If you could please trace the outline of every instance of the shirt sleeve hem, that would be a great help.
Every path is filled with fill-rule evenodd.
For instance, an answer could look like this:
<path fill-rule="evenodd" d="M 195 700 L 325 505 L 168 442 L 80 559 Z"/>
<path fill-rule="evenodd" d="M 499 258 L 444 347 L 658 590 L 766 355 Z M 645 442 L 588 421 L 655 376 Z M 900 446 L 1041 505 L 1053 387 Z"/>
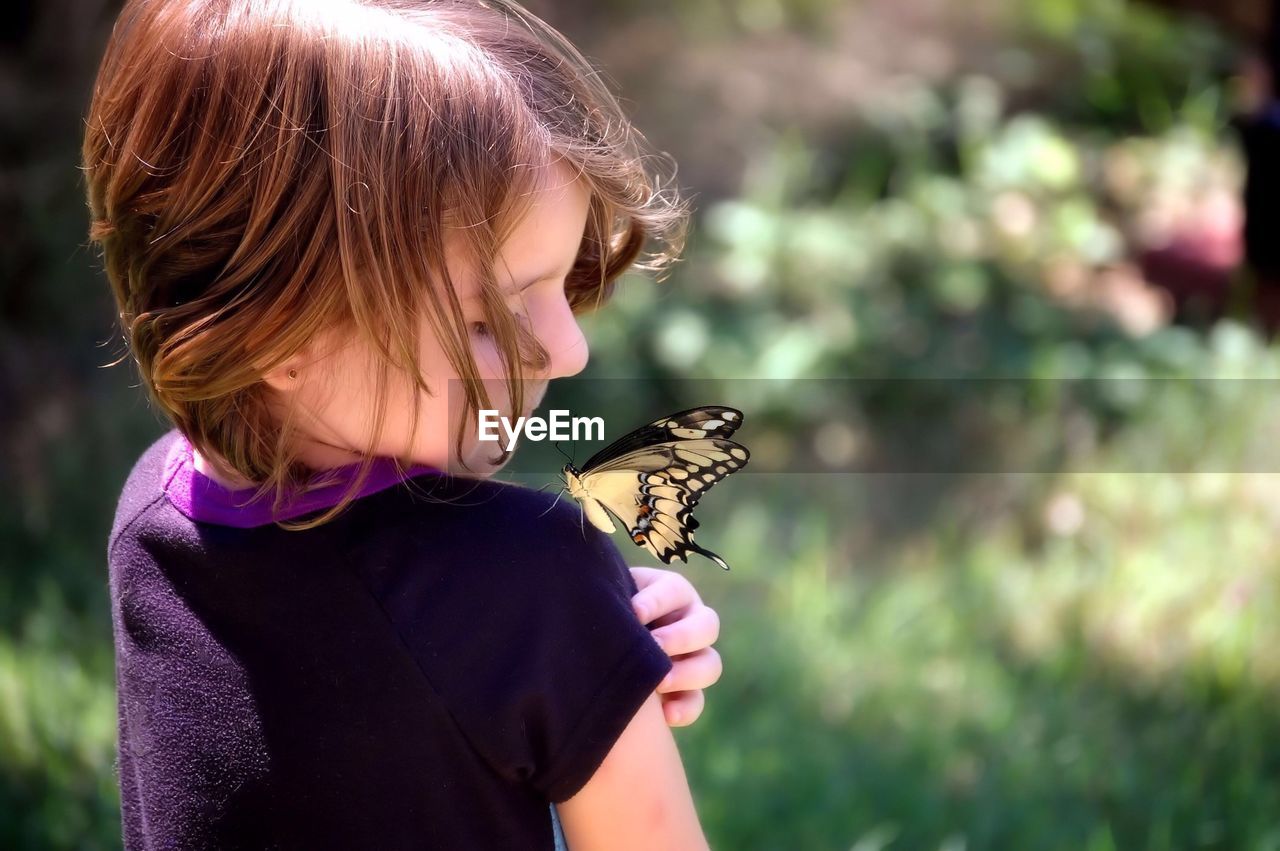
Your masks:
<path fill-rule="evenodd" d="M 630 645 L 621 662 L 601 685 L 589 707 L 575 726 L 566 747 L 556 756 L 540 784 L 546 797 L 553 803 L 560 803 L 574 796 L 594 774 L 639 708 L 655 689 L 672 666 L 671 660 L 653 640 L 647 630 Z"/>

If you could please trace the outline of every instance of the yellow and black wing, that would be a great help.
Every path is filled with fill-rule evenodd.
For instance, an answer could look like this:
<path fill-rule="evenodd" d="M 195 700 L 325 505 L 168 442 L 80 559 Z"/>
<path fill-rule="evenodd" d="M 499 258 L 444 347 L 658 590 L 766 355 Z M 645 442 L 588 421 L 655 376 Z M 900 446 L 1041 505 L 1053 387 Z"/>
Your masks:
<path fill-rule="evenodd" d="M 741 410 L 723 406 L 703 406 L 669 415 L 628 433 L 593 455 L 582 466 L 583 472 L 589 472 L 593 468 L 614 460 L 628 453 L 664 442 L 708 438 L 729 438 L 741 424 L 743 417 Z"/>
<path fill-rule="evenodd" d="M 728 438 L 743 421 L 740 410 L 718 406 L 707 406 L 664 417 L 627 435 L 590 459 L 578 476 L 590 500 L 599 503 L 622 522 L 633 542 L 648 549 L 658 560 L 668 564 L 676 557 L 687 563 L 687 553 L 698 552 L 728 570 L 729 566 L 721 557 L 693 542 L 693 531 L 700 524 L 691 514 L 703 494 L 725 477 L 746 466 L 750 455 L 746 447 Z"/>

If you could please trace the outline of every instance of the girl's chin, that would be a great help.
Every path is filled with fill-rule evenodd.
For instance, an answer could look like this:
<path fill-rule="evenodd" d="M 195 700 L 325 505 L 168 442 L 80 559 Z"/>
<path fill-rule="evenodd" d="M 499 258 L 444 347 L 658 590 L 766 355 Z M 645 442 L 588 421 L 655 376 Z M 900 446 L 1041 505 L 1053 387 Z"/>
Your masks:
<path fill-rule="evenodd" d="M 500 447 L 495 449 L 488 448 L 476 459 L 484 466 L 495 471 L 501 468 L 509 461 L 513 454 L 513 452 Z"/>

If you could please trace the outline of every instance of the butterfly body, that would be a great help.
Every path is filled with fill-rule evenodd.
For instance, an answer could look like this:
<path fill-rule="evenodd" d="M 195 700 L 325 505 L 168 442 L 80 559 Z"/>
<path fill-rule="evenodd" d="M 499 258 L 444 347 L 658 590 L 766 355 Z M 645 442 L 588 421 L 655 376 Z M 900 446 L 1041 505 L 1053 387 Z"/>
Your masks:
<path fill-rule="evenodd" d="M 633 542 L 667 564 L 677 557 L 687 563 L 687 552 L 698 552 L 728 570 L 729 566 L 721 557 L 693 542 L 693 531 L 700 524 L 691 514 L 702 494 L 720 480 L 745 466 L 750 456 L 746 447 L 727 438 L 740 426 L 743 414 L 735 409 L 719 406 L 707 406 L 671 414 L 630 433 L 594 455 L 579 469 L 568 463 L 563 470 L 567 490 L 581 505 L 587 520 L 607 534 L 617 530 L 612 516 L 623 522 Z"/>

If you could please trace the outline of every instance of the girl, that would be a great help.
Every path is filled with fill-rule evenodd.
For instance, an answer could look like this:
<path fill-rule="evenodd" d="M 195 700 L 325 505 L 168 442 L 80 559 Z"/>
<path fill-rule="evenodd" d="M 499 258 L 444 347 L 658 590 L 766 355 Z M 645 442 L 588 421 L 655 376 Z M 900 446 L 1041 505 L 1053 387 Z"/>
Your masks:
<path fill-rule="evenodd" d="M 647 172 L 641 139 L 584 58 L 556 32 L 513 3 L 438 0 L 128 0 L 108 44 L 90 105 L 83 151 L 91 220 L 130 349 L 152 400 L 176 426 L 142 455 L 123 489 L 109 547 L 119 698 L 119 767 L 127 848 L 552 848 L 705 848 L 685 776 L 655 688 L 670 693 L 668 723 L 689 723 L 701 709 L 701 689 L 719 677 L 715 614 L 667 571 L 629 573 L 614 543 L 549 494 L 492 480 L 507 458 L 476 439 L 479 409 L 528 415 L 553 379 L 581 372 L 588 352 L 575 316 L 602 303 L 626 268 L 664 269 L 681 251 L 688 210 Z M 648 238 L 662 249 L 637 263 Z M 652 635 L 643 623 L 672 621 Z"/>

